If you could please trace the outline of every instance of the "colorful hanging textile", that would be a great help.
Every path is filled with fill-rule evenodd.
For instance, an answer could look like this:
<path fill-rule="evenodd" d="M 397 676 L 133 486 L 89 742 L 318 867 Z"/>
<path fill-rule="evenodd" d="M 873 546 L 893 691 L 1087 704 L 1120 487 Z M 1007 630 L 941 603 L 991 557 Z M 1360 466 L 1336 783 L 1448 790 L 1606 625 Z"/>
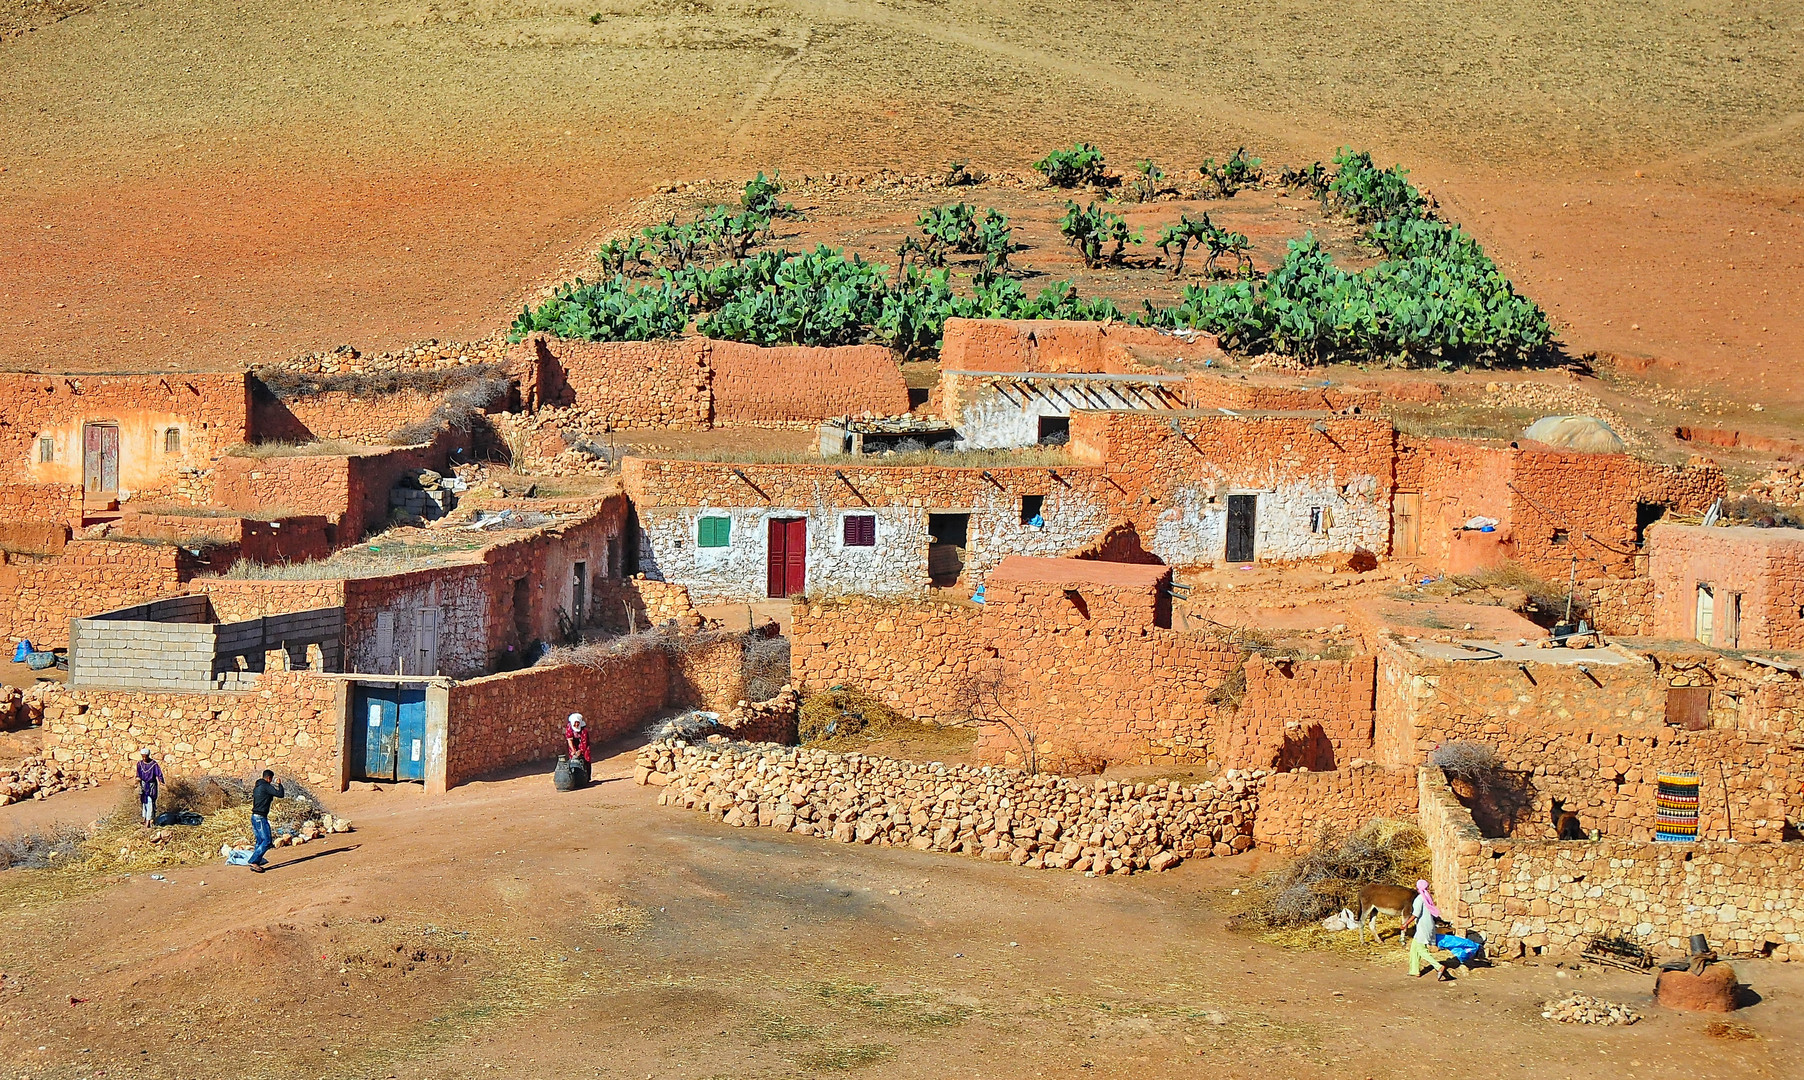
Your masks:
<path fill-rule="evenodd" d="M 1699 779 L 1697 773 L 1660 773 L 1657 778 L 1657 809 L 1656 840 L 1661 841 L 1696 841 L 1698 834 L 1699 792 Z"/>

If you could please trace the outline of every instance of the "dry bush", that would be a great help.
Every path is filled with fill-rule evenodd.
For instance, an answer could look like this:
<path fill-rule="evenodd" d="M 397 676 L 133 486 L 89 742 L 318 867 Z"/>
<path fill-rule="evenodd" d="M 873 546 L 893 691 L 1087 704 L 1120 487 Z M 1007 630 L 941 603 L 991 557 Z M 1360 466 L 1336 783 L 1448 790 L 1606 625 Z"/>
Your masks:
<path fill-rule="evenodd" d="M 1502 760 L 1495 749 L 1486 744 L 1469 741 L 1456 741 L 1437 748 L 1431 756 L 1432 763 L 1440 767 L 1449 775 L 1475 782 L 1481 775 L 1502 768 Z"/>
<path fill-rule="evenodd" d="M 1246 891 L 1252 896 L 1248 906 L 1233 917 L 1232 924 L 1241 928 L 1270 930 L 1301 926 L 1316 922 L 1344 908 L 1355 908 L 1359 886 L 1370 883 L 1412 884 L 1431 875 L 1431 858 L 1425 835 L 1414 823 L 1380 818 L 1345 836 L 1324 825 L 1313 847 L 1283 867 L 1259 879 Z"/>
<path fill-rule="evenodd" d="M 1530 612 L 1549 617 L 1564 616 L 1571 594 L 1567 589 L 1542 578 L 1515 562 L 1505 562 L 1464 575 L 1450 575 L 1447 580 L 1452 587 L 1451 595 L 1494 588 L 1519 590 L 1526 595 Z"/>
<path fill-rule="evenodd" d="M 82 827 L 67 823 L 53 825 L 48 831 L 6 836 L 0 836 L 0 870 L 13 869 L 36 869 L 65 863 L 78 856 L 87 832 Z"/>
<path fill-rule="evenodd" d="M 131 786 L 113 812 L 101 822 L 83 846 L 87 868 L 100 872 L 133 871 L 217 860 L 221 845 L 246 846 L 252 837 L 249 794 L 255 780 L 218 776 L 176 778 L 167 783 L 159 798 L 159 812 L 182 808 L 201 814 L 200 825 L 166 825 L 150 831 L 143 827 L 135 786 Z M 280 777 L 286 796 L 272 803 L 269 820 L 273 830 L 293 829 L 309 818 L 317 819 L 325 811 L 315 794 L 303 784 L 290 777 Z M 165 805 L 163 795 L 195 800 L 192 806 Z M 215 806 L 205 813 L 197 807 Z"/>
<path fill-rule="evenodd" d="M 507 378 L 488 377 L 468 382 L 451 391 L 428 416 L 391 432 L 386 440 L 393 445 L 414 445 L 429 442 L 441 431 L 450 427 L 469 432 L 484 411 L 506 398 L 511 384 Z"/>
<path fill-rule="evenodd" d="M 1751 496 L 1745 496 L 1723 502 L 1722 517 L 1726 522 L 1736 525 L 1751 525 L 1764 528 L 1804 528 L 1804 506 L 1782 506 L 1776 503 Z"/>
<path fill-rule="evenodd" d="M 785 637 L 766 637 L 756 634 L 750 634 L 746 643 L 742 665 L 745 699 L 754 702 L 764 701 L 774 697 L 790 680 L 791 668 L 790 640 Z"/>
<path fill-rule="evenodd" d="M 289 401 L 332 393 L 344 393 L 357 397 L 369 397 L 407 392 L 430 396 L 460 389 L 472 383 L 504 376 L 505 370 L 501 364 L 477 363 L 437 368 L 409 368 L 368 372 L 318 373 L 277 366 L 258 368 L 252 373 L 258 384 L 278 400 Z"/>
<path fill-rule="evenodd" d="M 890 731 L 907 722 L 903 716 L 861 688 L 849 686 L 838 686 L 808 696 L 801 704 L 798 720 L 798 736 L 802 745 L 816 745 L 853 736 L 874 737 Z"/>
<path fill-rule="evenodd" d="M 325 439 L 302 443 L 280 442 L 265 442 L 232 445 L 223 452 L 227 456 L 242 457 L 260 460 L 282 457 L 303 456 L 353 456 L 372 452 L 371 446 L 344 439 Z"/>

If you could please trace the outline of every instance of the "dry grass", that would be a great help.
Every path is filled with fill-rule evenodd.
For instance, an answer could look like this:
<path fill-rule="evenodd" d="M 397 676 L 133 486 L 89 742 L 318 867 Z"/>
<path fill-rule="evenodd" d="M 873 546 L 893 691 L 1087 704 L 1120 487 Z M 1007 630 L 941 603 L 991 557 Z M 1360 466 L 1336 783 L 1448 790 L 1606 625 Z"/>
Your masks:
<path fill-rule="evenodd" d="M 847 739 L 867 740 L 882 737 L 902 729 L 918 726 L 861 688 L 842 686 L 814 693 L 803 700 L 798 717 L 798 735 L 803 745 L 839 748 L 835 744 Z"/>
<path fill-rule="evenodd" d="M 473 363 L 435 368 L 406 368 L 368 372 L 316 373 L 280 366 L 259 367 L 252 373 L 260 386 L 278 400 L 291 401 L 332 393 L 342 393 L 361 398 L 406 393 L 413 393 L 429 397 L 466 388 L 474 383 L 502 377 L 505 373 L 502 364 Z"/>
<path fill-rule="evenodd" d="M 264 564 L 240 560 L 221 576 L 225 578 L 244 580 L 326 580 L 359 579 L 383 576 L 406 570 L 445 565 L 457 561 L 453 556 L 479 550 L 494 539 L 491 533 L 473 533 L 448 536 L 427 541 L 412 541 L 367 543 L 338 551 L 326 559 L 297 563 Z"/>
<path fill-rule="evenodd" d="M 1433 868 L 1425 836 L 1414 823 L 1378 818 L 1348 836 L 1324 827 L 1311 849 L 1243 890 L 1244 907 L 1230 920 L 1236 927 L 1267 932 L 1305 929 L 1344 908 L 1356 908 L 1358 887 L 1370 883 L 1409 883 L 1429 877 Z"/>
<path fill-rule="evenodd" d="M 327 439 L 301 443 L 283 442 L 279 441 L 239 444 L 227 448 L 224 453 L 228 456 L 265 460 L 275 458 L 305 456 L 355 456 L 378 452 L 381 448 L 342 439 Z"/>
<path fill-rule="evenodd" d="M 265 507 L 254 510 L 237 510 L 214 506 L 199 506 L 183 503 L 156 502 L 147 504 L 134 502 L 137 513 L 147 516 L 240 519 L 260 521 L 277 521 L 305 515 L 287 507 Z"/>
<path fill-rule="evenodd" d="M 220 846 L 249 847 L 252 837 L 249 806 L 251 782 L 229 777 L 209 776 L 176 778 L 167 784 L 158 799 L 158 813 L 187 810 L 203 815 L 200 825 L 173 825 L 150 829 L 143 828 L 135 791 L 129 791 L 116 808 L 83 843 L 83 867 L 94 873 L 139 872 L 219 860 Z M 270 824 L 278 834 L 324 812 L 316 797 L 296 780 L 281 781 L 290 796 L 271 803 Z"/>

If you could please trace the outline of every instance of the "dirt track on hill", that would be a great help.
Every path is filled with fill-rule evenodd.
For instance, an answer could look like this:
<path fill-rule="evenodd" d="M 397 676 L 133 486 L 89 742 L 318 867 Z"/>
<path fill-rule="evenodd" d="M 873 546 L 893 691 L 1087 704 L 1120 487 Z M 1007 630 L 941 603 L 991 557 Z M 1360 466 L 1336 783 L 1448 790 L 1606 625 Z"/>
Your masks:
<path fill-rule="evenodd" d="M 1799 965 L 1737 963 L 1766 1001 L 1733 1017 L 1737 1041 L 1706 1036 L 1707 1017 L 1656 1012 L 1633 1028 L 1569 1028 L 1540 1019 L 1539 1002 L 1577 990 L 1647 1009 L 1645 977 L 1514 964 L 1467 974 L 1451 986 L 1407 979 L 1394 946 L 1370 958 L 1284 951 L 1224 929 L 1223 896 L 1267 857 L 1192 862 L 1166 874 L 1097 879 L 949 856 L 852 846 L 721 825 L 698 813 L 655 807 L 652 790 L 626 781 L 628 757 L 597 767 L 604 784 L 558 796 L 543 773 L 470 785 L 431 800 L 408 788 L 331 799 L 359 828 L 302 848 L 277 849 L 268 875 L 215 864 L 57 889 L 55 876 L 0 872 L 0 903 L 8 910 L 0 990 L 0 1076 L 157 1078 L 771 1077 L 845 1074 L 873 1077 L 1194 1076 L 1328 1080 L 1374 1075 L 1486 1080 L 1510 1074 L 1663 1080 L 1786 1075 L 1799 1050 Z"/>
<path fill-rule="evenodd" d="M 798 172 L 934 168 L 954 157 L 1019 168 L 1051 145 L 1090 137 L 1119 164 L 1148 153 L 1179 169 L 1244 142 L 1273 160 L 1309 160 L 1348 142 L 1406 162 L 1563 326 L 1575 349 L 1608 351 L 1666 381 L 1763 388 L 1764 426 L 1804 415 L 1804 389 L 1787 371 L 1804 342 L 1801 194 L 1804 25 L 1797 2 L 1718 12 L 1669 3 L 1479 9 L 1436 2 L 1238 5 L 932 3 L 576 3 L 469 0 L 306 4 L 180 0 L 74 5 L 12 0 L 5 25 L 37 24 L 0 45 L 0 247 L 0 318 L 6 367 L 138 368 L 232 366 L 350 342 L 364 348 L 492 332 L 535 287 L 581 265 L 581 251 L 634 199 L 666 179 L 736 176 L 762 165 Z"/>

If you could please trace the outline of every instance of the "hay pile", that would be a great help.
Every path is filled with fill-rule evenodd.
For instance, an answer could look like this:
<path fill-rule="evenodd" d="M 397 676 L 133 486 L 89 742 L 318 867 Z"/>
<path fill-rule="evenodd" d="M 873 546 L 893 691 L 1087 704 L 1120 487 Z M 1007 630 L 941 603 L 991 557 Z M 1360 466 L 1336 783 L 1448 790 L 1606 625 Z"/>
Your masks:
<path fill-rule="evenodd" d="M 251 847 L 250 784 L 232 777 L 177 777 L 166 784 L 158 799 L 157 812 L 198 815 L 200 824 L 144 828 L 134 789 L 82 844 L 88 866 L 95 871 L 133 872 L 217 860 L 222 846 Z M 293 779 L 282 782 L 290 797 L 273 801 L 269 818 L 279 846 L 297 842 L 301 836 L 316 836 L 335 831 L 349 831 L 351 825 L 328 814 L 310 791 Z"/>
<path fill-rule="evenodd" d="M 838 686 L 810 695 L 802 702 L 798 719 L 798 737 L 803 745 L 825 745 L 837 740 L 856 736 L 867 738 L 876 737 L 907 723 L 906 718 L 861 688 L 850 686 Z"/>
<path fill-rule="evenodd" d="M 1356 908 L 1358 888 L 1369 883 L 1410 885 L 1431 875 L 1431 858 L 1425 835 L 1414 823 L 1390 819 L 1377 819 L 1346 836 L 1324 827 L 1312 848 L 1283 867 L 1263 877 L 1246 890 L 1247 906 L 1233 917 L 1231 925 L 1250 930 L 1277 931 L 1319 927 L 1320 921 L 1344 908 Z"/>

